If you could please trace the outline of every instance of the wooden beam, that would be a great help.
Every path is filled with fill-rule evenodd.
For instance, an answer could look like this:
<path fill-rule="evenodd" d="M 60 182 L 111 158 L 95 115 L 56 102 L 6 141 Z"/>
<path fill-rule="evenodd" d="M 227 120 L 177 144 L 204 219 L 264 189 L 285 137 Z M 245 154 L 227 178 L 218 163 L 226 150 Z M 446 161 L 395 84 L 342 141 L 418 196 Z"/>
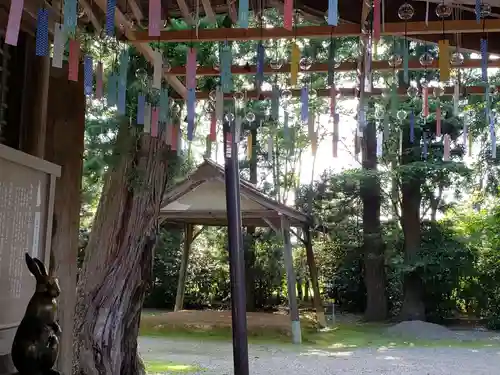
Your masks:
<path fill-rule="evenodd" d="M 309 38 L 350 37 L 362 35 L 360 24 L 341 24 L 337 27 L 325 26 L 302 26 L 290 31 L 280 27 L 263 29 L 257 28 L 242 29 L 234 28 L 229 31 L 221 28 L 213 29 L 199 29 L 196 42 L 221 41 L 234 41 L 278 39 Z M 478 24 L 475 20 L 447 21 L 430 21 L 427 26 L 424 22 L 407 22 L 406 31 L 404 22 L 386 23 L 384 31 L 381 31 L 381 35 L 398 36 L 404 36 L 405 32 L 409 36 L 435 34 L 442 34 L 443 27 L 447 34 L 461 33 L 465 34 L 469 33 L 500 32 L 500 19 L 487 19 Z M 162 41 L 176 43 L 193 41 L 193 35 L 192 30 L 180 30 L 176 31 L 162 31 L 160 37 L 150 37 L 147 31 L 139 31 L 133 32 L 133 40 L 140 42 Z"/>
<path fill-rule="evenodd" d="M 192 17 L 188 7 L 185 0 L 177 0 L 177 3 L 180 11 L 185 21 L 188 25 L 193 26 L 194 24 L 194 22 L 193 17 Z M 192 35 L 192 30 L 190 30 L 190 31 Z"/>
<path fill-rule="evenodd" d="M 248 66 L 233 65 L 231 69 L 232 74 L 243 75 L 256 74 L 257 69 L 256 65 Z M 427 67 L 423 67 L 418 60 L 410 60 L 408 64 L 409 70 L 434 70 L 438 69 L 438 59 L 435 59 L 431 65 Z M 481 59 L 466 59 L 462 65 L 451 68 L 468 69 L 476 69 L 481 68 Z M 395 69 L 390 66 L 388 61 L 372 61 L 372 71 L 392 71 Z M 220 72 L 212 67 L 197 67 L 196 76 L 218 76 Z M 314 63 L 309 70 L 301 72 L 304 73 L 328 73 L 328 63 Z M 290 64 L 284 64 L 281 68 L 276 70 L 267 65 L 264 68 L 264 74 L 270 75 L 280 73 L 290 73 Z M 353 61 L 342 62 L 339 67 L 334 70 L 338 72 L 356 71 L 357 67 L 357 63 Z M 177 76 L 186 76 L 186 71 L 185 67 L 172 67 L 169 71 L 165 70 L 165 74 Z M 500 68 L 500 59 L 488 60 L 488 68 Z M 403 68 L 399 67 L 396 70 Z"/>
<path fill-rule="evenodd" d="M 125 26 L 124 31 L 124 36 L 128 39 L 129 43 L 137 49 L 145 58 L 149 63 L 154 64 L 154 53 L 153 49 L 149 46 L 147 42 L 143 42 L 135 40 L 135 34 L 132 29 L 130 22 L 120 10 L 116 8 L 115 13 L 115 21 L 117 24 L 121 24 Z M 182 98 L 187 99 L 187 89 L 177 77 L 170 75 L 165 75 L 165 79 L 180 96 Z M 107 5 L 106 0 L 93 0 L 105 13 Z"/>
<path fill-rule="evenodd" d="M 89 18 L 90 21 L 97 32 L 99 34 L 102 29 L 102 28 L 101 24 L 94 13 L 91 4 L 87 1 L 89 0 L 79 0 L 80 4 Z"/>
<path fill-rule="evenodd" d="M 484 86 L 468 86 L 462 88 L 462 92 L 466 95 L 484 95 Z M 357 88 L 337 88 L 337 91 L 344 97 L 357 97 Z M 207 100 L 209 97 L 209 92 L 205 91 L 198 91 L 195 97 L 199 100 Z M 330 89 L 318 89 L 316 92 L 317 96 L 322 97 L 330 97 Z M 256 99 L 260 97 L 255 90 L 247 91 L 247 99 Z M 383 90 L 379 88 L 373 88 L 369 95 L 372 96 L 380 96 Z M 272 97 L 272 91 L 261 91 L 260 93 L 264 99 Z M 292 89 L 292 97 L 300 97 L 301 91 L 300 89 Z M 398 96 L 405 96 L 407 95 L 405 87 L 398 89 Z M 446 87 L 444 96 L 453 95 L 453 88 Z M 233 93 L 224 94 L 224 99 L 233 99 Z M 500 91 L 500 86 L 493 86 L 496 90 Z"/>
<path fill-rule="evenodd" d="M 144 18 L 143 13 L 141 9 L 136 0 L 129 0 L 128 3 L 130 7 L 132 13 L 137 22 L 140 23 Z"/>
<path fill-rule="evenodd" d="M 217 20 L 216 17 L 216 15 L 211 5 L 211 4 L 210 0 L 201 0 L 206 15 L 210 22 L 214 23 L 215 24 Z"/>

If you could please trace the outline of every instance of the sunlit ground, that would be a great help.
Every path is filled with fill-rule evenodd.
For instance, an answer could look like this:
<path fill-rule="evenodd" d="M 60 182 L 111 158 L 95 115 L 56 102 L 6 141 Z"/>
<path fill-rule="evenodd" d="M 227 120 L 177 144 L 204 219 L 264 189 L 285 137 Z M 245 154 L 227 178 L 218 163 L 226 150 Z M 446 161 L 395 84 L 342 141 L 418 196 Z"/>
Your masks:
<path fill-rule="evenodd" d="M 375 348 L 380 349 L 418 347 L 450 347 L 477 348 L 500 347 L 500 340 L 478 340 L 472 341 L 450 340 L 427 340 L 397 337 L 390 336 L 386 331 L 388 325 L 380 324 L 356 323 L 343 323 L 330 328 L 317 331 L 305 316 L 302 320 L 302 336 L 303 344 L 308 346 L 312 350 L 342 352 L 362 348 Z M 141 320 L 140 335 L 154 337 L 175 337 L 189 339 L 231 340 L 231 329 L 227 327 L 214 327 L 205 325 L 185 327 L 179 324 L 171 325 L 168 320 L 162 321 L 158 315 L 144 314 Z M 291 339 L 288 333 L 274 330 L 270 326 L 254 329 L 248 329 L 249 343 L 260 344 L 268 344 L 291 345 Z"/>
<path fill-rule="evenodd" d="M 178 364 L 170 362 L 152 361 L 146 361 L 145 364 L 147 373 L 152 375 L 155 374 L 177 374 L 197 372 L 203 370 L 198 367 L 190 365 L 182 364 Z"/>

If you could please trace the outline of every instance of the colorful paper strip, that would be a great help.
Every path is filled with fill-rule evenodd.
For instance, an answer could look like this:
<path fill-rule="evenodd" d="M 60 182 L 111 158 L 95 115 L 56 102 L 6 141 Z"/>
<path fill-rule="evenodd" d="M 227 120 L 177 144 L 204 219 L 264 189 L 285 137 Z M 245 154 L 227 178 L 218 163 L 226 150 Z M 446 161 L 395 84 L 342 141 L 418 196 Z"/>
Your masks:
<path fill-rule="evenodd" d="M 440 73 L 440 82 L 447 82 L 450 78 L 450 67 L 449 44 L 449 40 L 438 40 L 439 54 L 439 60 L 438 65 Z"/>
<path fill-rule="evenodd" d="M 249 0 L 239 0 L 238 5 L 238 19 L 239 27 L 242 28 L 248 28 L 249 22 Z"/>
<path fill-rule="evenodd" d="M 36 39 L 36 56 L 47 56 L 49 53 L 49 41 L 48 18 L 48 9 L 42 8 L 38 10 L 37 22 Z"/>
<path fill-rule="evenodd" d="M 194 88 L 190 88 L 189 90 L 188 88 L 187 107 L 187 140 L 192 142 L 193 138 L 194 129 L 195 115 L 195 107 L 196 95 L 195 90 Z"/>
<path fill-rule="evenodd" d="M 439 102 L 438 102 L 436 110 L 436 137 L 440 137 L 441 135 L 441 110 Z"/>
<path fill-rule="evenodd" d="M 71 81 L 78 82 L 79 69 L 80 49 L 80 45 L 79 41 L 73 39 L 69 41 L 69 60 L 68 75 L 68 79 Z"/>
<path fill-rule="evenodd" d="M 64 29 L 66 33 L 70 35 L 74 35 L 76 31 L 77 21 L 77 0 L 64 0 L 63 14 L 64 18 Z"/>
<path fill-rule="evenodd" d="M 93 92 L 93 60 L 92 56 L 88 55 L 87 54 L 84 58 L 84 92 L 86 96 L 92 96 Z"/>
<path fill-rule="evenodd" d="M 161 0 L 149 0 L 149 20 L 148 35 L 152 37 L 159 37 L 161 34 L 161 23 L 162 23 L 161 19 L 162 13 L 161 4 Z"/>
<path fill-rule="evenodd" d="M 147 133 L 151 133 L 151 105 L 148 103 L 145 104 L 144 113 L 144 132 Z"/>
<path fill-rule="evenodd" d="M 304 86 L 301 90 L 301 121 L 304 123 L 308 122 L 309 112 L 309 101 L 308 88 Z"/>
<path fill-rule="evenodd" d="M 151 136 L 154 137 L 158 137 L 159 124 L 158 119 L 159 121 L 159 112 L 157 107 L 153 107 L 151 110 Z"/>
<path fill-rule="evenodd" d="M 114 36 L 115 30 L 115 16 L 116 4 L 116 0 L 107 0 L 106 15 L 106 22 L 105 26 L 106 34 L 109 36 Z"/>
<path fill-rule="evenodd" d="M 328 10 L 327 19 L 328 25 L 333 26 L 337 26 L 338 24 L 338 0 L 329 0 L 328 5 Z"/>
<path fill-rule="evenodd" d="M 196 53 L 197 55 L 196 49 L 192 48 L 191 47 L 188 51 L 186 58 L 186 86 L 189 90 L 191 88 L 195 89 L 196 87 L 196 72 L 197 68 Z"/>
<path fill-rule="evenodd" d="M 146 104 L 144 95 L 140 94 L 139 96 L 138 94 L 137 111 L 137 124 L 140 125 L 144 125 L 145 121 L 145 104 Z"/>
<path fill-rule="evenodd" d="M 64 53 L 66 41 L 66 35 L 63 28 L 63 25 L 59 23 L 55 23 L 54 28 L 53 54 L 52 62 L 52 66 L 58 68 L 63 68 L 63 63 Z"/>
<path fill-rule="evenodd" d="M 5 39 L 5 43 L 13 46 L 17 46 L 20 27 L 24 5 L 24 0 L 14 0 L 16 1 L 11 1 L 8 19 L 6 32 Z"/>
<path fill-rule="evenodd" d="M 284 28 L 287 30 L 291 31 L 293 27 L 293 0 L 284 0 L 284 6 L 283 10 L 284 18 Z"/>
<path fill-rule="evenodd" d="M 291 59 L 290 68 L 291 77 L 290 78 L 291 85 L 293 86 L 297 85 L 299 66 L 300 54 L 300 50 L 297 44 L 296 43 L 292 43 Z"/>

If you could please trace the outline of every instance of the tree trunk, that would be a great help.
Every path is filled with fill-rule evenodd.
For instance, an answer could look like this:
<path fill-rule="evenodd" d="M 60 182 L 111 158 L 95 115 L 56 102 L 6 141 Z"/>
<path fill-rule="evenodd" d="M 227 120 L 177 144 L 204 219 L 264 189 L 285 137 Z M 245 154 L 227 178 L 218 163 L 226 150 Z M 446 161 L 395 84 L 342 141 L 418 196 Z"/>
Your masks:
<path fill-rule="evenodd" d="M 301 278 L 297 278 L 296 280 L 297 298 L 298 300 L 303 301 L 303 287 L 302 280 Z"/>
<path fill-rule="evenodd" d="M 387 316 L 387 298 L 385 288 L 386 283 L 385 266 L 385 250 L 381 235 L 380 213 L 381 201 L 380 183 L 378 178 L 376 169 L 377 165 L 376 146 L 376 127 L 375 123 L 368 123 L 364 132 L 363 143 L 363 160 L 362 164 L 365 174 L 361 182 L 361 196 L 363 204 L 363 236 L 365 283 L 367 295 L 365 318 L 370 321 L 378 321 L 385 320 Z"/>
<path fill-rule="evenodd" d="M 247 311 L 252 312 L 256 310 L 255 299 L 255 271 L 254 273 L 255 265 L 255 235 L 256 227 L 247 227 L 247 232 L 251 240 L 246 242 L 245 255 L 245 265 L 247 304 Z M 257 159 L 254 153 L 249 163 L 250 175 L 250 182 L 253 184 L 257 184 Z M 257 132 L 256 128 L 251 128 L 252 142 L 252 150 L 255 150 L 257 146 Z"/>
<path fill-rule="evenodd" d="M 310 301 L 310 297 L 309 292 L 310 284 L 309 279 L 306 278 L 305 282 L 304 283 L 304 301 L 308 302 Z"/>
<path fill-rule="evenodd" d="M 401 177 L 402 181 L 401 185 L 402 195 L 402 224 L 404 237 L 405 264 L 412 264 L 418 254 L 420 247 L 420 228 L 421 180 L 417 173 L 406 171 Z M 417 270 L 405 273 L 403 280 L 403 302 L 400 314 L 400 320 L 425 320 L 425 306 L 423 300 L 423 282 Z M 412 145 L 409 141 L 409 127 L 405 125 L 403 135 L 403 149 L 401 161 L 404 166 L 420 159 L 420 140 L 421 134 L 415 131 L 415 141 Z"/>
<path fill-rule="evenodd" d="M 78 299 L 76 313 L 74 349 L 75 353 L 74 374 L 97 375 L 111 374 L 130 375 L 145 374 L 144 368 L 137 352 L 137 339 L 141 310 L 146 290 L 151 278 L 154 238 L 158 223 L 158 216 L 166 181 L 166 147 L 160 138 L 153 138 L 146 134 L 139 140 L 124 125 L 119 132 L 115 151 L 116 165 L 106 176 L 103 191 L 85 255 L 81 276 L 78 282 Z"/>

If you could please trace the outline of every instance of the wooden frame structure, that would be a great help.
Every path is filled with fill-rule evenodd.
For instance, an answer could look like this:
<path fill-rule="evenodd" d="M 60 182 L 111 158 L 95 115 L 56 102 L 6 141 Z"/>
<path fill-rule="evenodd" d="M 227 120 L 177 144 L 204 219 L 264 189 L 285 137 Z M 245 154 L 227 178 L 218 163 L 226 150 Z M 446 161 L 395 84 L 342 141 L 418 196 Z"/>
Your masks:
<path fill-rule="evenodd" d="M 186 274 L 191 246 L 199 231 L 195 234 L 194 225 L 215 226 L 227 226 L 223 167 L 206 158 L 193 174 L 175 186 L 166 193 L 163 208 L 159 211 L 162 222 L 185 226 L 185 236 L 183 252 L 180 269 L 175 310 L 181 310 L 183 306 Z M 282 237 L 284 242 L 284 261 L 286 267 L 290 314 L 292 327 L 292 338 L 294 343 L 301 343 L 301 337 L 300 324 L 296 296 L 296 278 L 293 266 L 292 247 L 290 240 L 290 227 L 295 227 L 308 229 L 312 224 L 312 218 L 288 206 L 278 203 L 261 192 L 248 182 L 240 180 L 242 226 L 269 227 Z M 317 271 L 312 247 L 306 243 L 308 261 L 313 287 L 315 306 L 320 324 L 324 324 L 324 314 L 317 279 Z M 306 241 L 310 242 L 310 238 L 306 236 Z"/>

